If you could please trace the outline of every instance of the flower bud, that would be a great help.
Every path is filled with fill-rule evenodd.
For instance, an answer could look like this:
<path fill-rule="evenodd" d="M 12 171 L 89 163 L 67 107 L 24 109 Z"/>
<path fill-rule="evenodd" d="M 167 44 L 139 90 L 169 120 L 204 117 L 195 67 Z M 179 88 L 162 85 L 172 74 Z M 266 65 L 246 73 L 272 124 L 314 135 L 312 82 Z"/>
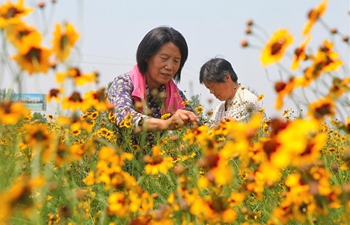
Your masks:
<path fill-rule="evenodd" d="M 246 40 L 242 40 L 241 43 L 242 48 L 243 47 L 247 47 L 248 46 L 248 42 Z"/>

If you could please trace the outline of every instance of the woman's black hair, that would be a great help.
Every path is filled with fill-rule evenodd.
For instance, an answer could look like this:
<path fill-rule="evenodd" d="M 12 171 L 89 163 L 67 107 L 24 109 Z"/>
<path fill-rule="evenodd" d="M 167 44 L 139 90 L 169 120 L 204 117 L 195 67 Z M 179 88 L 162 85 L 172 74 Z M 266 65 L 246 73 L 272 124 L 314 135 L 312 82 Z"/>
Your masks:
<path fill-rule="evenodd" d="M 171 27 L 164 26 L 160 26 L 153 29 L 147 33 L 141 41 L 138 47 L 136 55 L 137 63 L 140 71 L 142 75 L 146 75 L 145 74 L 148 68 L 148 64 L 146 60 L 157 53 L 157 52 L 162 45 L 170 42 L 174 43 L 179 49 L 181 54 L 181 59 L 179 68 L 175 75 L 173 79 L 177 82 L 179 82 L 181 78 L 181 72 L 184 65 L 187 59 L 188 55 L 188 48 L 187 43 L 185 39 L 181 33 Z"/>
<path fill-rule="evenodd" d="M 205 82 L 216 82 L 220 83 L 225 82 L 225 79 L 227 76 L 229 74 L 233 82 L 237 82 L 238 80 L 237 74 L 235 72 L 230 62 L 222 58 L 213 58 L 208 61 L 201 67 L 200 72 L 199 80 L 201 84 Z"/>

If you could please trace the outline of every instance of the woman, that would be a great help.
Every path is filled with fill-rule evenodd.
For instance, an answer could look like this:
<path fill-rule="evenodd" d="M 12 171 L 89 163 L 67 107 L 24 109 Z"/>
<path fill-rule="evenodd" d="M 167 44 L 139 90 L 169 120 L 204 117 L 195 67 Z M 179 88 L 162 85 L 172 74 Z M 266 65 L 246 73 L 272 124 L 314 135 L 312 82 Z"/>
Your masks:
<path fill-rule="evenodd" d="M 108 93 L 108 100 L 115 105 L 116 124 L 119 125 L 127 115 L 132 115 L 132 128 L 135 133 L 143 131 L 155 131 L 172 130 L 177 129 L 179 126 L 194 125 L 200 121 L 188 104 L 184 106 L 184 102 L 187 102 L 183 92 L 179 90 L 173 80 L 180 81 L 182 69 L 187 59 L 188 53 L 188 48 L 185 38 L 176 30 L 170 27 L 161 26 L 153 29 L 147 33 L 139 44 L 136 55 L 137 63 L 129 72 L 122 74 L 115 78 L 110 87 Z M 160 118 L 166 114 L 170 114 L 170 118 L 165 120 Z"/>
<path fill-rule="evenodd" d="M 223 101 L 219 106 L 214 109 L 211 119 L 212 122 L 217 123 L 223 120 L 232 120 L 247 122 L 255 112 L 264 112 L 261 103 L 256 96 L 237 82 L 238 78 L 231 64 L 227 60 L 220 58 L 212 58 L 202 66 L 200 70 L 200 83 L 205 85 L 218 100 Z"/>

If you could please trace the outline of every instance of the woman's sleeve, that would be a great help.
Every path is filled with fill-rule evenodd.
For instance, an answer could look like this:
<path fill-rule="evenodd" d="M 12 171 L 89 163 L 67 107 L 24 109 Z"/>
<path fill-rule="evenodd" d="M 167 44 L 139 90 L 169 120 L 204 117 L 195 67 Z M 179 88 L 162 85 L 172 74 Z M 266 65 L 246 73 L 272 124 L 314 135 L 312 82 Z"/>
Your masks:
<path fill-rule="evenodd" d="M 134 109 L 134 105 L 132 96 L 133 86 L 130 76 L 126 73 L 115 78 L 108 91 L 108 99 L 114 106 L 114 111 L 116 118 L 116 124 L 119 125 L 125 118 L 130 112 L 132 116 L 132 127 L 134 128 L 139 121 L 148 118 L 148 116 L 138 112 Z"/>
<path fill-rule="evenodd" d="M 257 98 L 253 96 L 253 94 L 248 95 L 248 93 L 246 96 L 242 95 L 243 96 L 237 96 L 236 100 L 230 108 L 230 111 L 229 115 L 233 118 L 238 121 L 247 122 L 250 120 L 254 113 L 258 112 L 262 108 L 261 103 L 257 101 Z"/>

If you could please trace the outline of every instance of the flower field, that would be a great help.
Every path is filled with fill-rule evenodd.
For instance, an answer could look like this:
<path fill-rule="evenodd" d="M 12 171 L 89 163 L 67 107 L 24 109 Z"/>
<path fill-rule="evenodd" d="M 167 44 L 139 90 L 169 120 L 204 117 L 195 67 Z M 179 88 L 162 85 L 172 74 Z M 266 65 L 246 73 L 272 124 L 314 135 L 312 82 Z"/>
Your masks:
<path fill-rule="evenodd" d="M 202 126 L 182 128 L 165 134 L 156 133 L 156 145 L 152 147 L 145 144 L 146 134 L 139 134 L 139 144 L 134 144 L 131 126 L 132 117 L 126 117 L 117 130 L 112 106 L 106 99 L 106 86 L 82 94 L 76 90 L 66 94 L 62 84 L 71 83 L 73 87 L 99 83 L 98 72 L 82 72 L 79 68 L 67 66 L 66 62 L 80 35 L 71 23 L 55 24 L 52 33 L 53 37 L 48 48 L 43 45 L 43 33 L 25 22 L 25 18 L 34 10 L 43 10 L 44 5 L 40 4 L 34 9 L 25 5 L 23 0 L 16 3 L 6 1 L 0 4 L 0 32 L 3 45 L 0 51 L 3 62 L 17 66 L 20 70 L 13 70 L 13 79 L 19 84 L 22 76 L 35 76 L 40 73 L 54 72 L 58 86 L 47 93 L 47 101 L 55 101 L 60 107 L 59 114 L 45 115 L 29 111 L 23 103 L 10 101 L 11 93 L 4 93 L 0 101 L 0 224 L 56 224 L 161 225 L 238 224 L 250 225 L 261 224 L 275 225 L 288 224 L 350 224 L 350 98 L 350 84 L 349 67 L 335 50 L 335 38 L 345 49 L 350 46 L 349 37 L 337 30 L 325 26 L 332 38 L 324 40 L 314 52 L 307 51 L 307 45 L 311 42 L 312 30 L 315 23 L 325 24 L 321 17 L 327 9 L 327 1 L 323 1 L 310 11 L 302 34 L 306 39 L 295 49 L 289 49 L 294 37 L 285 29 L 277 30 L 266 41 L 260 55 L 262 66 L 277 66 L 288 75 L 275 83 L 276 98 L 275 109 L 283 109 L 285 98 L 290 97 L 297 91 L 312 89 L 315 84 L 322 85 L 323 93 L 317 93 L 317 98 L 303 103 L 307 109 L 304 115 L 297 115 L 292 111 L 286 109 L 280 118 L 266 118 L 256 113 L 248 123 L 230 121 L 211 126 L 205 122 Z M 242 41 L 242 47 L 248 48 L 254 45 L 250 39 L 259 27 L 254 21 L 247 21 L 247 40 Z M 289 70 L 281 62 L 289 50 L 293 51 Z M 205 121 L 208 117 L 200 104 L 193 107 Z M 288 76 L 298 70 L 300 75 Z M 7 56 L 13 50 L 14 54 Z"/>

